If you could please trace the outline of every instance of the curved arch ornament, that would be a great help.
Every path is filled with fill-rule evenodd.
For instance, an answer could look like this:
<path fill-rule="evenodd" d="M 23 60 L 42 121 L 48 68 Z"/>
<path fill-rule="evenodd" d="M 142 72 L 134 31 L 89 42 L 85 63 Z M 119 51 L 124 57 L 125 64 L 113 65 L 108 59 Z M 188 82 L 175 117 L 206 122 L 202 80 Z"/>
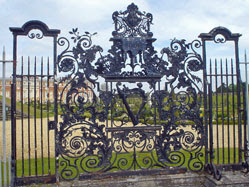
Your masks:
<path fill-rule="evenodd" d="M 209 33 L 202 33 L 198 36 L 203 40 L 208 41 L 212 41 L 212 40 L 217 43 L 225 43 L 227 41 L 237 41 L 241 35 L 242 34 L 237 33 L 233 33 L 228 29 L 224 27 L 221 26 L 213 28 Z M 216 37 L 219 36 L 221 37 Z"/>
<path fill-rule="evenodd" d="M 202 149 L 204 144 L 204 131 L 200 108 L 202 99 L 202 82 L 197 73 L 202 71 L 203 65 L 202 59 L 198 52 L 202 44 L 198 40 L 188 43 L 184 40 L 173 39 L 169 47 L 162 49 L 160 54 L 155 50 L 153 44 L 156 40 L 150 30 L 153 18 L 152 14 L 139 11 L 138 7 L 133 3 L 124 11 L 114 12 L 112 16 L 115 27 L 110 40 L 113 44 L 105 56 L 101 47 L 92 43 L 92 39 L 96 33 L 92 34 L 86 31 L 82 36 L 76 28 L 69 32 L 72 36 L 70 42 L 66 37 L 59 38 L 58 43 L 64 49 L 58 56 L 58 70 L 64 74 L 59 83 L 65 86 L 60 96 L 61 98 L 59 104 L 61 108 L 63 121 L 59 125 L 59 133 L 57 139 L 59 153 L 61 157 L 60 166 L 60 177 L 66 180 L 72 180 L 84 174 L 112 171 L 119 171 L 123 172 L 133 170 L 152 171 L 153 168 L 172 168 L 186 167 L 193 171 L 203 170 L 204 162 Z M 101 77 L 105 82 L 105 89 L 100 89 Z M 162 85 L 167 85 L 162 89 Z"/>
<path fill-rule="evenodd" d="M 21 27 L 11 27 L 10 30 L 14 35 L 22 35 L 30 37 L 32 39 L 36 37 L 37 39 L 41 39 L 44 35 L 45 36 L 51 37 L 58 36 L 59 33 L 60 35 L 60 30 L 54 29 L 49 29 L 49 27 L 44 23 L 38 20 L 32 20 L 27 22 Z M 36 30 L 38 30 L 42 32 L 38 35 L 36 35 L 29 32 L 35 29 Z"/>

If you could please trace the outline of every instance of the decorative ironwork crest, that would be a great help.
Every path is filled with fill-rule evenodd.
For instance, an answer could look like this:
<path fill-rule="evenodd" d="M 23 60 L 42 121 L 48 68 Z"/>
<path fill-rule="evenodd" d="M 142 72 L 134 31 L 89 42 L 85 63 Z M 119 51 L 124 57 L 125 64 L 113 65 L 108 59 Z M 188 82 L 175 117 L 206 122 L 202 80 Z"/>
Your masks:
<path fill-rule="evenodd" d="M 150 30 L 150 25 L 152 24 L 152 20 L 153 20 L 152 14 L 139 11 L 137 6 L 133 3 L 132 4 L 128 6 L 126 11 L 122 12 L 122 11 L 119 12 L 117 11 L 113 13 L 112 17 L 114 21 L 115 27 L 115 31 L 111 34 L 115 37 L 140 37 L 138 36 L 145 37 L 151 37 L 154 35 L 153 34 Z"/>
<path fill-rule="evenodd" d="M 59 133 L 56 140 L 61 158 L 60 164 L 61 168 L 60 176 L 65 179 L 70 180 L 74 179 L 82 173 L 100 172 L 122 170 L 146 170 L 152 168 L 165 168 L 186 166 L 191 170 L 198 171 L 203 169 L 202 153 L 203 141 L 203 124 L 200 112 L 202 96 L 201 91 L 202 81 L 197 75 L 203 68 L 202 60 L 197 51 L 202 45 L 198 40 L 188 43 L 184 40 L 173 39 L 169 47 L 162 49 L 159 55 L 152 45 L 156 40 L 150 30 L 152 22 L 152 17 L 151 13 L 140 12 L 133 2 L 126 11 L 114 12 L 112 16 L 115 27 L 111 40 L 113 44 L 107 55 L 102 55 L 103 49 L 99 46 L 92 44 L 92 34 L 86 32 L 81 36 L 76 28 L 70 31 L 74 45 L 70 48 L 70 41 L 62 36 L 57 43 L 65 48 L 58 57 L 58 70 L 64 74 L 59 84 L 66 84 L 60 95 L 60 106 L 63 120 L 59 126 Z M 100 76 L 105 80 L 105 89 L 100 90 Z M 161 89 L 162 84 L 166 87 Z"/>

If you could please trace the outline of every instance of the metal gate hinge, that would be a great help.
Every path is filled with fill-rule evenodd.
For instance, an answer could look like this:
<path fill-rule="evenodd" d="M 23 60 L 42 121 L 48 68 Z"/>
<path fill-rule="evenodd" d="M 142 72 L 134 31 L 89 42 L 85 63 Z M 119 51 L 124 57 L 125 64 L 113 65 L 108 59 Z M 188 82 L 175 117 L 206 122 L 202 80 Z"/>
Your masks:
<path fill-rule="evenodd" d="M 56 128 L 56 124 L 55 121 L 49 121 L 48 126 L 48 130 L 54 130 Z"/>

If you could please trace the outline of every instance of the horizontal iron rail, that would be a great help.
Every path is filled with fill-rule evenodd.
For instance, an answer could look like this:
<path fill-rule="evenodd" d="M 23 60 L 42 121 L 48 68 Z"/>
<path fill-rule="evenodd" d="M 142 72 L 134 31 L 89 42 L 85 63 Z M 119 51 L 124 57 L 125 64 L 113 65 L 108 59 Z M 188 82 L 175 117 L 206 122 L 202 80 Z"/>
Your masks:
<path fill-rule="evenodd" d="M 112 132 L 113 131 L 120 131 L 135 130 L 142 130 L 146 131 L 151 130 L 155 131 L 156 130 L 160 130 L 163 128 L 160 126 L 154 126 L 150 127 L 146 126 L 142 126 L 140 127 L 112 127 L 106 128 L 106 131 Z"/>
<path fill-rule="evenodd" d="M 46 75 L 16 75 L 17 78 L 22 77 L 43 77 L 41 78 L 45 77 L 49 77 L 50 78 L 54 76 L 55 75 L 48 75 L 50 76 Z"/>
<path fill-rule="evenodd" d="M 207 74 L 207 76 L 224 76 L 224 74 Z M 237 74 L 226 74 L 226 76 L 237 76 Z"/>

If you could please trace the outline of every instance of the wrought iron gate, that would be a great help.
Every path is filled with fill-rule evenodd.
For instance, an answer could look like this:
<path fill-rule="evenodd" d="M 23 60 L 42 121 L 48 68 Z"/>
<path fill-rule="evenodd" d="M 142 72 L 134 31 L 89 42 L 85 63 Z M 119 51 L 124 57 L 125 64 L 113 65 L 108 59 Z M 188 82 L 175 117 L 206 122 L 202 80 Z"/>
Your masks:
<path fill-rule="evenodd" d="M 205 119 L 206 144 L 205 144 L 207 169 L 213 174 L 216 179 L 221 179 L 221 170 L 228 169 L 241 170 L 243 167 L 242 161 L 244 161 L 243 152 L 246 159 L 247 146 L 246 137 L 246 123 L 245 86 L 241 87 L 242 84 L 240 72 L 239 49 L 239 38 L 241 34 L 232 32 L 226 28 L 222 27 L 216 27 L 208 33 L 202 33 L 199 37 L 201 38 L 203 46 L 203 53 L 204 71 L 203 75 L 204 85 L 204 97 Z M 233 42 L 234 58 L 230 59 L 222 59 L 207 60 L 207 50 L 206 48 L 207 42 L 213 42 L 216 44 L 224 45 L 228 42 Z"/>
<path fill-rule="evenodd" d="M 55 128 L 53 128 L 54 124 L 57 124 L 57 102 L 56 65 L 55 66 L 57 57 L 56 50 L 57 45 L 56 43 L 58 34 L 60 33 L 60 30 L 49 29 L 47 25 L 42 22 L 34 20 L 26 23 L 20 28 L 15 27 L 11 27 L 10 30 L 13 34 L 13 77 L 11 95 L 12 98 L 11 103 L 11 119 L 12 127 L 11 131 L 12 141 L 12 172 L 13 182 L 12 186 L 17 185 L 24 185 L 32 183 L 47 183 L 55 182 L 55 172 L 56 174 L 55 162 L 56 152 L 53 145 L 55 142 L 53 138 L 57 132 Z M 19 57 L 17 53 L 18 39 L 21 36 L 27 37 L 31 39 L 41 39 L 44 37 L 51 37 L 53 40 L 53 58 L 52 60 L 34 57 L 35 58 L 27 57 Z"/>
<path fill-rule="evenodd" d="M 107 55 L 102 55 L 103 49 L 99 46 L 91 44 L 95 34 L 85 32 L 82 36 L 76 28 L 70 31 L 72 43 L 66 38 L 59 38 L 58 44 L 66 48 L 58 57 L 58 70 L 64 73 L 59 84 L 66 85 L 60 96 L 59 105 L 62 111 L 62 121 L 59 125 L 57 140 L 57 150 L 60 155 L 60 175 L 62 179 L 71 180 L 78 178 L 85 178 L 89 174 L 103 173 L 109 171 L 118 171 L 123 174 L 131 170 L 136 170 L 153 172 L 152 168 L 166 168 L 170 170 L 174 168 L 185 167 L 194 171 L 201 171 L 204 165 L 203 159 L 204 131 L 200 108 L 202 99 L 201 89 L 203 83 L 196 73 L 202 72 L 203 62 L 197 51 L 202 45 L 198 40 L 188 43 L 184 40 L 173 39 L 169 47 L 162 49 L 160 55 L 155 51 L 153 44 L 156 40 L 150 30 L 153 18 L 151 14 L 139 11 L 136 5 L 130 4 L 125 12 L 114 12 L 112 16 L 115 27 L 110 40 L 113 44 Z"/>
<path fill-rule="evenodd" d="M 161 173 L 176 173 L 188 171 L 200 171 L 206 169 L 215 175 L 218 180 L 221 176 L 220 169 L 226 168 L 241 169 L 247 150 L 246 129 L 245 107 L 242 108 L 238 51 L 238 42 L 239 34 L 233 34 L 225 28 L 218 27 L 210 32 L 199 35 L 202 41 L 196 40 L 189 43 L 184 40 L 173 39 L 168 47 L 162 49 L 158 54 L 153 45 L 156 40 L 150 29 L 153 18 L 152 14 L 140 11 L 136 5 L 132 3 L 125 11 L 113 12 L 114 29 L 111 39 L 112 45 L 106 54 L 101 47 L 93 44 L 95 33 L 85 32 L 81 35 L 77 28 L 70 30 L 71 40 L 64 37 L 56 38 L 61 31 L 49 29 L 44 23 L 37 21 L 31 21 L 24 24 L 22 28 L 10 28 L 14 35 L 12 101 L 12 168 L 15 184 L 20 185 L 35 182 L 53 182 L 61 180 L 69 180 L 90 178 L 109 175 L 123 175 Z M 43 71 L 43 62 L 41 62 L 40 73 L 36 73 L 36 59 L 34 63 L 34 74 L 30 73 L 30 59 L 27 63 L 27 74 L 23 70 L 24 61 L 17 62 L 17 38 L 20 35 L 41 39 L 44 35 L 53 38 L 53 61 L 48 62 L 47 68 L 53 65 L 53 73 L 48 69 L 46 75 Z M 227 40 L 235 41 L 235 62 L 227 63 L 207 62 L 206 49 L 206 42 L 212 40 L 223 43 Z M 36 110 L 38 103 L 35 96 L 33 103 L 34 116 L 31 120 L 31 101 L 30 97 L 31 81 L 34 88 L 34 95 L 36 95 L 36 84 L 40 79 L 41 85 L 41 96 L 45 88 L 47 95 L 46 107 L 40 102 L 41 119 L 39 124 L 42 129 L 45 125 L 46 140 L 41 129 L 41 147 L 37 143 L 37 123 Z M 23 130 L 25 117 L 27 118 L 28 136 L 28 157 L 23 156 L 19 159 L 17 153 L 17 144 L 20 138 L 25 145 Z M 16 115 L 18 111 L 16 94 L 18 89 L 17 79 L 20 79 L 21 99 L 21 123 L 17 124 Z M 48 153 L 48 162 L 44 162 L 44 155 L 38 156 L 38 146 L 43 151 L 43 142 L 46 142 Z M 28 99 L 26 106 L 23 99 L 23 85 L 27 78 Z M 218 88 L 218 76 L 221 83 L 232 83 L 232 91 L 228 92 L 228 86 Z M 41 35 L 30 33 L 34 28 L 42 31 Z M 47 120 L 43 122 L 43 109 L 47 112 Z M 221 126 L 217 115 L 220 110 L 222 115 Z M 51 103 L 53 104 L 52 111 L 54 117 L 49 116 Z M 34 133 L 34 139 L 30 138 L 31 128 Z M 49 169 L 45 173 L 43 167 L 47 164 Z M 219 137 L 224 137 L 220 148 Z M 24 111 L 27 104 L 28 110 L 26 117 Z M 18 125 L 22 131 L 19 139 Z M 34 140 L 34 149 L 29 146 Z M 41 160 L 41 175 L 38 165 Z M 18 166 L 21 170 L 21 176 L 18 175 Z M 222 35 L 223 39 L 217 39 L 217 35 Z M 233 103 L 232 109 L 229 103 L 229 98 Z M 228 138 L 228 149 L 224 144 Z M 33 162 L 35 166 L 33 173 L 31 166 Z M 234 117 L 229 119 L 229 111 Z M 48 152 L 53 148 L 53 156 Z M 22 73 L 18 73 L 18 64 Z M 219 65 L 221 72 L 216 71 Z M 53 102 L 49 100 L 53 94 Z M 57 57 L 57 47 L 60 52 Z M 46 81 L 45 87 L 41 83 Z M 227 155 L 229 161 L 225 162 Z M 233 88 L 236 83 L 238 88 Z M 32 126 L 30 121 L 35 121 Z M 23 149 L 19 154 L 23 155 Z M 231 144 L 232 138 L 235 143 Z M 53 93 L 49 91 L 52 87 Z"/>

